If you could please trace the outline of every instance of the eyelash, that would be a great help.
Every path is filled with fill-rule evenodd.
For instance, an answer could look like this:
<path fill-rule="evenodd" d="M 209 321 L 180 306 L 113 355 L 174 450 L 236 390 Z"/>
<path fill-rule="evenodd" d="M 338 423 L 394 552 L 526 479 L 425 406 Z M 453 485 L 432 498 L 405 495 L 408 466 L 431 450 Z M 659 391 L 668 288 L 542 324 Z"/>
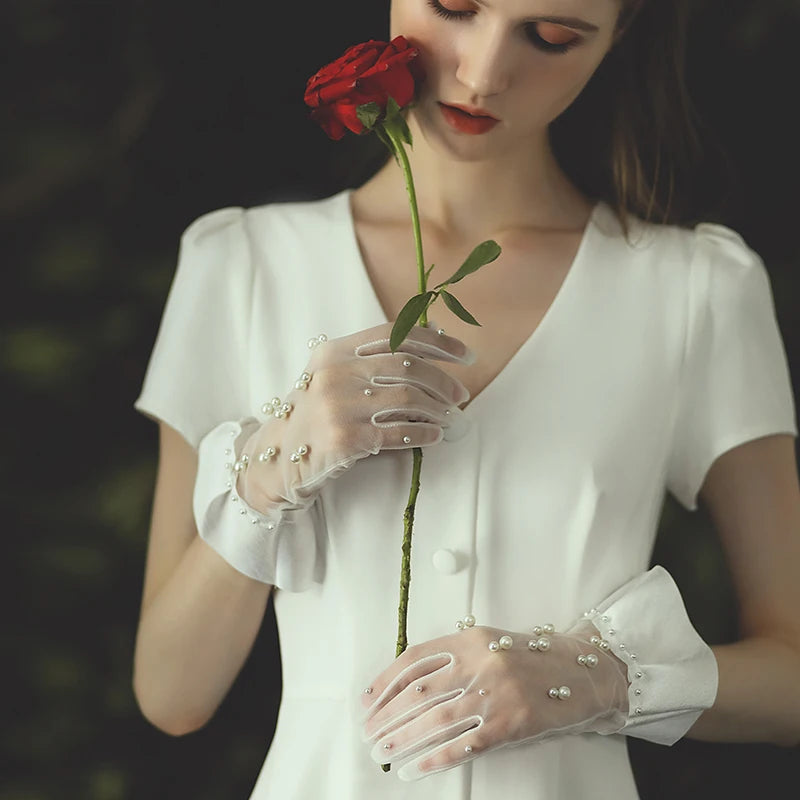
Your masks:
<path fill-rule="evenodd" d="M 579 43 L 577 38 L 569 42 L 562 44 L 554 44 L 544 39 L 538 34 L 535 23 L 532 23 L 525 26 L 526 37 L 532 46 L 546 53 L 555 54 L 561 54 L 565 53 Z M 444 7 L 436 0 L 427 0 L 427 2 L 435 14 L 449 20 L 462 21 L 467 19 L 472 16 L 476 12 L 468 11 L 452 11 Z"/>

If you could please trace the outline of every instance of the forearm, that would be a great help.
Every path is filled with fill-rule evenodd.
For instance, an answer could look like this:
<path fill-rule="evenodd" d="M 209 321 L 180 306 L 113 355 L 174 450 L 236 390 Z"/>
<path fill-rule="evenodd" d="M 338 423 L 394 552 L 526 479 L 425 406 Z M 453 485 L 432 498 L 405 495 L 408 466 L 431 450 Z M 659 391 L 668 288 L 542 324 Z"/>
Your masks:
<path fill-rule="evenodd" d="M 718 663 L 719 681 L 717 696 L 713 707 L 703 713 L 687 734 L 690 738 L 719 742 L 760 742 L 791 746 L 800 745 L 800 647 L 794 648 L 777 639 L 764 637 L 747 639 L 731 644 L 712 647 Z"/>
<path fill-rule="evenodd" d="M 262 620 L 271 588 L 236 571 L 198 537 L 190 545 L 169 580 L 142 611 L 137 637 L 134 661 L 134 691 L 143 714 L 157 727 L 174 735 L 190 732 L 205 724 L 223 700 L 251 649 Z"/>

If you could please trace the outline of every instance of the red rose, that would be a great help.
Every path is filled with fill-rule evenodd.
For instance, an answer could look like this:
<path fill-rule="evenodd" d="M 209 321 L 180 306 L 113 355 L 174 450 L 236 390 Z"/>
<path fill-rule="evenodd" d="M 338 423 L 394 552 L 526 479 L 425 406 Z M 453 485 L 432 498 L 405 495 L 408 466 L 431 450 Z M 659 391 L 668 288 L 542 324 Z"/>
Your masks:
<path fill-rule="evenodd" d="M 389 43 L 373 40 L 350 47 L 340 58 L 319 70 L 307 83 L 304 100 L 313 110 L 310 117 L 320 125 L 330 138 L 337 140 L 343 137 L 347 129 L 360 135 L 365 130 L 356 113 L 358 106 L 371 102 L 377 103 L 384 110 L 390 96 L 402 108 L 409 104 L 415 95 L 416 83 L 424 77 L 416 60 L 418 53 L 403 36 L 398 36 Z"/>

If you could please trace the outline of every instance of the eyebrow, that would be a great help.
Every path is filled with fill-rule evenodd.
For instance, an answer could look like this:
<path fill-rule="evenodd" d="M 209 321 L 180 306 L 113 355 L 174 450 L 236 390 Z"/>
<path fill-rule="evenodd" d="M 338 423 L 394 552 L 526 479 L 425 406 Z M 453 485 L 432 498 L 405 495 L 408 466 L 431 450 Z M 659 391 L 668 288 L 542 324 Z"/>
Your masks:
<path fill-rule="evenodd" d="M 544 15 L 525 18 L 525 22 L 530 23 L 545 22 L 564 26 L 590 33 L 595 33 L 599 31 L 599 27 L 577 17 Z M 482 0 L 474 0 L 480 5 L 487 6 L 487 3 Z"/>
<path fill-rule="evenodd" d="M 526 22 L 545 22 L 564 26 L 579 30 L 586 32 L 590 32 L 594 33 L 600 31 L 597 26 L 575 17 L 547 16 L 538 16 L 536 17 L 528 18 Z"/>

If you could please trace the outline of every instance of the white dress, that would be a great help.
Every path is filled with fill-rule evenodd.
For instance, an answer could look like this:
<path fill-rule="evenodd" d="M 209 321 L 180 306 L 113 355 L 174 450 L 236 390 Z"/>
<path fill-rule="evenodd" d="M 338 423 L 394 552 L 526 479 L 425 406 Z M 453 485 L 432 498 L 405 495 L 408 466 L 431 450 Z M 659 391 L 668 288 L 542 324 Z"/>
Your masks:
<path fill-rule="evenodd" d="M 472 424 L 464 438 L 426 449 L 415 525 L 408 629 L 410 644 L 452 633 L 455 621 L 472 612 L 480 623 L 521 632 L 545 621 L 564 627 L 634 576 L 647 571 L 666 489 L 691 510 L 707 470 L 719 454 L 746 441 L 772 433 L 798 434 L 791 385 L 766 271 L 760 259 L 730 229 L 705 223 L 693 231 L 635 223 L 629 245 L 608 205 L 597 204 L 565 281 L 539 326 L 498 375 L 465 410 Z M 324 488 L 317 506 L 322 523 L 305 546 L 315 563 L 310 578 L 276 588 L 274 600 L 281 647 L 283 691 L 277 729 L 251 800 L 474 800 L 603 797 L 627 800 L 637 797 L 623 736 L 578 735 L 491 752 L 462 766 L 407 784 L 372 763 L 358 723 L 361 692 L 394 658 L 403 513 L 411 470 L 410 452 L 386 452 L 364 460 Z M 176 428 L 194 447 L 218 422 L 252 416 L 270 397 L 287 393 L 308 360 L 307 340 L 321 332 L 336 338 L 386 321 L 361 259 L 346 190 L 324 200 L 218 210 L 197 220 L 184 233 L 178 267 L 137 409 Z"/>

